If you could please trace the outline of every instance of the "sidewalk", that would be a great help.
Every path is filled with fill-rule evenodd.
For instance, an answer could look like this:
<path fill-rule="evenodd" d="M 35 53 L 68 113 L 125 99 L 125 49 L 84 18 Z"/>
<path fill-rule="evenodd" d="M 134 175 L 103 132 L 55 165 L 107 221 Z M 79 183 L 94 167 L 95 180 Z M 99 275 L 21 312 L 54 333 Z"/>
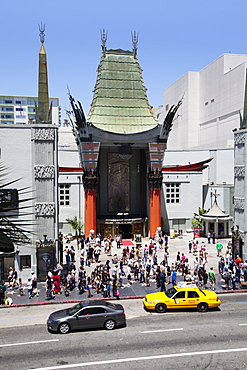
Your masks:
<path fill-rule="evenodd" d="M 52 301 L 45 301 L 46 290 L 45 289 L 45 283 L 41 283 L 38 283 L 38 288 L 40 292 L 38 297 L 28 298 L 27 289 L 24 289 L 25 295 L 20 297 L 18 294 L 18 289 L 13 289 L 7 288 L 6 295 L 13 299 L 13 304 L 22 305 L 28 305 L 32 304 L 36 305 L 42 303 L 73 302 L 78 300 L 87 298 L 87 291 L 80 295 L 79 296 L 77 287 L 71 292 L 69 297 L 66 297 L 62 294 L 57 295 Z M 193 253 L 189 253 L 188 243 L 192 238 L 192 234 L 186 234 L 181 238 L 169 239 L 169 257 L 168 261 L 169 265 L 176 260 L 177 252 L 184 253 L 187 258 L 189 259 L 192 270 L 195 257 Z M 119 289 L 120 294 L 120 298 L 132 298 L 142 297 L 149 293 L 158 291 L 161 289 L 157 289 L 155 280 L 150 280 L 151 286 L 147 286 L 138 282 L 133 282 L 131 286 L 127 286 L 126 278 L 124 276 L 123 281 L 123 287 Z M 212 267 L 213 267 L 216 274 L 216 286 L 215 288 L 216 292 L 223 292 L 227 293 L 231 291 L 225 291 L 224 281 L 218 273 L 218 266 L 219 256 L 218 258 L 215 244 L 208 244 L 206 238 L 198 238 L 199 246 L 203 240 L 207 248 L 208 256 L 208 262 L 206 267 L 207 271 Z M 222 254 L 225 255 L 226 247 L 230 239 L 219 239 L 215 242 L 220 241 L 223 245 L 223 249 Z M 109 258 L 111 261 L 111 257 L 102 252 L 99 264 L 100 263 L 104 264 Z M 157 247 L 158 262 L 163 260 L 164 249 L 160 249 Z M 112 257 L 115 253 L 120 256 L 123 246 L 120 250 L 116 248 L 116 244 L 114 241 L 112 251 Z M 81 250 L 77 250 L 76 244 L 76 266 L 78 269 Z M 90 267 L 86 267 L 86 271 L 90 274 L 97 264 L 93 263 Z M 142 238 L 142 245 L 148 244 L 148 238 Z M 101 294 L 94 294 L 92 298 L 102 298 Z M 178 281 L 183 281 L 183 277 L 178 273 Z M 167 288 L 171 287 L 173 284 L 168 284 Z M 240 291 L 245 292 L 246 290 L 241 289 Z M 27 284 L 24 281 L 24 286 Z"/>

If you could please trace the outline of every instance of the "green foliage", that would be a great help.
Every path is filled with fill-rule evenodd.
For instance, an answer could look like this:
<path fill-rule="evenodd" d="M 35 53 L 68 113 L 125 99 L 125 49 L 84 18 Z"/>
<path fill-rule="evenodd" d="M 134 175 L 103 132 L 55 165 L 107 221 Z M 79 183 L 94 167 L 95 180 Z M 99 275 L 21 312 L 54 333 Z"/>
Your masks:
<path fill-rule="evenodd" d="M 75 232 L 75 236 L 81 235 L 82 227 L 83 229 L 84 224 L 81 222 L 82 218 L 78 218 L 77 216 L 73 216 L 75 217 L 71 219 L 69 218 L 66 219 L 66 220 L 70 226 Z"/>
<path fill-rule="evenodd" d="M 207 211 L 199 207 L 199 215 L 202 215 L 206 213 Z"/>
<path fill-rule="evenodd" d="M 192 228 L 201 228 L 202 226 L 202 222 L 197 219 L 193 218 L 195 219 L 192 219 Z"/>
<path fill-rule="evenodd" d="M 20 179 L 15 180 L 10 182 L 5 182 L 7 175 L 7 168 L 0 162 L 0 242 L 2 245 L 11 244 L 19 245 L 28 244 L 32 243 L 29 237 L 31 231 L 27 229 L 33 224 L 33 220 L 29 216 L 33 213 L 27 211 L 32 207 L 25 204 L 33 198 L 22 198 L 22 195 L 29 193 L 28 188 L 24 188 L 18 189 L 18 195 L 17 199 L 13 200 L 9 196 L 8 190 L 13 189 L 13 184 L 16 184 Z"/>

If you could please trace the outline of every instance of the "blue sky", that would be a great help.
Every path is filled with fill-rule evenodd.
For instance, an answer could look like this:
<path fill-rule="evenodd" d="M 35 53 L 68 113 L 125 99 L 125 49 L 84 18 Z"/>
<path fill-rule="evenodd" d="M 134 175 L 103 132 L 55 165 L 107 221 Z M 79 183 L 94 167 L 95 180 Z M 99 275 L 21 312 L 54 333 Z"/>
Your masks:
<path fill-rule="evenodd" d="M 67 94 L 67 84 L 74 98 L 81 101 L 87 116 L 97 75 L 96 71 L 101 57 L 100 29 L 108 29 L 107 49 L 132 50 L 131 31 L 139 32 L 138 57 L 141 66 L 150 104 L 155 107 L 163 104 L 163 90 L 188 71 L 199 71 L 224 53 L 247 54 L 246 20 L 247 0 L 155 0 L 151 1 L 131 0 L 120 1 L 116 0 L 90 0 L 45 0 L 41 1 L 33 0 L 1 0 L 0 5 L 1 16 L 0 29 L 1 50 L 0 61 L 0 94 L 37 96 L 38 53 L 40 47 L 38 23 L 42 22 L 46 24 L 45 48 L 48 55 L 49 85 L 49 93 L 51 97 L 59 97 L 62 110 L 62 118 L 66 118 L 65 108 L 70 109 Z"/>

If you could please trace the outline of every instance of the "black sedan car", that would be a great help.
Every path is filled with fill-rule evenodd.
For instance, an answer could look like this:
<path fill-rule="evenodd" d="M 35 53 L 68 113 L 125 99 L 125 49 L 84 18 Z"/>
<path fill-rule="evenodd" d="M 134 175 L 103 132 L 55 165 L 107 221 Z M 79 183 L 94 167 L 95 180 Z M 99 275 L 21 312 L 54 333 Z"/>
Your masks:
<path fill-rule="evenodd" d="M 48 317 L 47 324 L 48 331 L 57 332 L 65 334 L 72 330 L 99 328 L 104 328 L 108 330 L 112 330 L 119 326 L 126 326 L 126 321 L 125 314 L 123 306 L 120 304 L 115 304 L 105 301 L 98 300 L 96 301 L 83 301 L 68 309 L 64 309 L 57 311 L 53 313 Z"/>

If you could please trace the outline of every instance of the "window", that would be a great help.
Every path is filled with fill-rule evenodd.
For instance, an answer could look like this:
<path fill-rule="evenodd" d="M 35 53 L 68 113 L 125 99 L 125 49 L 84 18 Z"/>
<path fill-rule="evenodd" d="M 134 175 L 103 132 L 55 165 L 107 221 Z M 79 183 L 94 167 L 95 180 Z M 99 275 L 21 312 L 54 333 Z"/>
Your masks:
<path fill-rule="evenodd" d="M 35 108 L 30 108 L 29 106 L 28 111 L 29 112 L 35 112 Z"/>
<path fill-rule="evenodd" d="M 185 291 L 181 291 L 179 292 L 178 292 L 174 298 L 175 299 L 181 299 L 185 298 Z"/>
<path fill-rule="evenodd" d="M 107 311 L 102 307 L 95 307 L 91 308 L 91 314 L 101 314 L 109 312 Z"/>
<path fill-rule="evenodd" d="M 16 100 L 18 101 L 15 101 L 16 104 L 22 104 L 22 101 Z"/>
<path fill-rule="evenodd" d="M 11 100 L 4 100 L 0 101 L 1 104 L 13 104 L 13 101 Z"/>
<path fill-rule="evenodd" d="M 188 291 L 188 298 L 199 298 L 199 296 L 197 292 L 195 291 Z"/>
<path fill-rule="evenodd" d="M 166 202 L 169 203 L 179 203 L 180 201 L 180 183 L 166 183 Z"/>
<path fill-rule="evenodd" d="M 4 119 L 13 119 L 14 117 L 14 115 L 12 114 L 1 114 L 1 118 Z"/>
<path fill-rule="evenodd" d="M 27 117 L 24 115 L 16 115 L 17 120 L 18 119 L 20 118 L 23 119 Z"/>
<path fill-rule="evenodd" d="M 1 111 L 13 111 L 13 107 L 1 107 Z"/>
<path fill-rule="evenodd" d="M 169 104 L 167 104 L 165 108 L 166 108 L 166 112 L 167 111 L 169 110 Z"/>
<path fill-rule="evenodd" d="M 38 102 L 36 101 L 28 101 L 27 104 L 30 105 L 34 105 Z"/>
<path fill-rule="evenodd" d="M 20 256 L 20 268 L 22 269 L 31 268 L 31 255 L 22 255 L 24 256 Z"/>
<path fill-rule="evenodd" d="M 27 109 L 23 108 L 16 108 L 16 111 L 25 111 Z"/>
<path fill-rule="evenodd" d="M 80 311 L 79 314 L 80 316 L 89 315 L 102 314 L 107 312 L 104 308 L 100 307 L 89 307 L 91 308 L 86 308 Z"/>
<path fill-rule="evenodd" d="M 60 184 L 59 189 L 59 204 L 62 206 L 69 206 L 70 204 L 70 184 Z"/>
<path fill-rule="evenodd" d="M 4 207 L 4 208 L 8 208 L 12 209 L 17 207 L 19 198 L 18 195 L 18 190 L 16 189 L 1 189 L 0 192 L 0 203 L 2 203 Z"/>

